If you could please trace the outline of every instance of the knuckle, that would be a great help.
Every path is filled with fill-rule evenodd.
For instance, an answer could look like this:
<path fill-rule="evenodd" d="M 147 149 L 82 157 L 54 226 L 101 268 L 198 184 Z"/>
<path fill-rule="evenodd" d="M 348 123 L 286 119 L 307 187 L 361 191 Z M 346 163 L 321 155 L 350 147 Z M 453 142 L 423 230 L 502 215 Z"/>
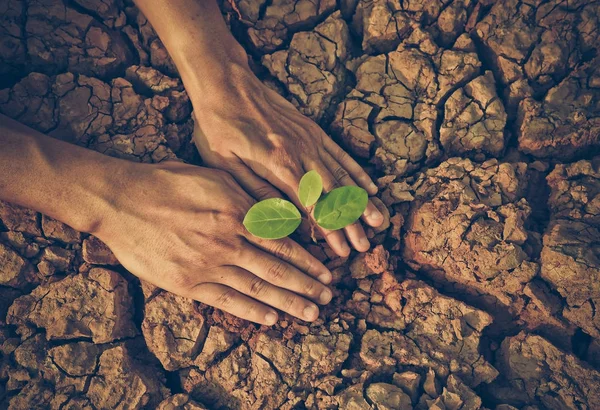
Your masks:
<path fill-rule="evenodd" d="M 273 262 L 268 269 L 268 275 L 271 281 L 276 282 L 280 282 L 285 278 L 287 269 L 286 268 L 284 264 L 280 262 Z"/>
<path fill-rule="evenodd" d="M 341 181 L 345 179 L 349 176 L 348 172 L 341 166 L 339 166 L 334 169 L 333 174 L 334 178 L 338 181 Z"/>
<path fill-rule="evenodd" d="M 287 260 L 291 259 L 293 255 L 293 248 L 288 241 L 280 241 L 274 245 L 274 254 L 281 258 Z"/>
<path fill-rule="evenodd" d="M 244 218 L 247 211 L 246 211 L 240 207 L 236 207 L 231 210 L 230 214 L 228 215 L 229 219 L 228 223 L 232 228 L 234 232 L 240 232 L 243 228 L 243 224 L 242 222 Z"/>
<path fill-rule="evenodd" d="M 213 212 L 214 219 L 218 222 L 219 226 L 228 227 L 232 232 L 236 232 L 241 227 L 243 219 L 246 213 L 241 204 L 231 204 L 231 205 L 222 210 L 216 211 Z"/>
<path fill-rule="evenodd" d="M 295 159 L 292 152 L 305 152 L 302 150 L 294 147 L 293 149 L 275 148 L 272 154 L 272 162 L 274 170 L 280 175 L 286 178 L 296 178 L 302 175 L 302 172 L 299 166 L 300 162 Z"/>
<path fill-rule="evenodd" d="M 216 297 L 215 302 L 215 306 L 222 309 L 226 309 L 232 306 L 234 300 L 235 294 L 234 290 L 232 289 L 228 289 L 223 291 Z"/>
<path fill-rule="evenodd" d="M 269 198 L 274 197 L 274 194 L 273 189 L 265 185 L 266 186 L 261 186 L 254 189 L 254 194 L 257 200 L 263 200 Z"/>
<path fill-rule="evenodd" d="M 310 254 L 308 258 L 307 256 L 303 262 L 302 270 L 306 271 L 307 272 L 312 272 L 317 269 L 318 265 L 316 264 L 313 256 L 311 255 Z"/>
<path fill-rule="evenodd" d="M 185 274 L 186 273 L 175 273 L 170 280 L 174 287 L 174 288 L 183 290 L 184 291 L 188 290 L 192 288 L 194 284 L 190 276 Z"/>
<path fill-rule="evenodd" d="M 310 295 L 312 297 L 317 295 L 320 293 L 319 290 L 320 286 L 317 285 L 315 281 L 310 280 L 305 284 L 304 289 L 304 291 L 306 295 Z"/>
<path fill-rule="evenodd" d="M 249 291 L 250 295 L 258 297 L 259 296 L 263 295 L 266 289 L 266 283 L 261 279 L 257 277 L 256 277 L 251 280 L 249 287 Z"/>
<path fill-rule="evenodd" d="M 246 250 L 244 248 L 244 244 L 242 238 L 244 237 L 240 237 L 232 243 L 232 244 L 229 250 L 228 248 L 227 254 L 231 260 L 237 261 L 242 259 L 246 254 Z"/>
<path fill-rule="evenodd" d="M 293 295 L 288 295 L 283 298 L 282 305 L 282 307 L 284 311 L 290 312 L 297 301 L 297 297 Z"/>
<path fill-rule="evenodd" d="M 289 150 L 282 146 L 275 146 L 270 149 L 270 153 L 271 157 L 276 164 L 287 165 L 293 162 Z"/>
<path fill-rule="evenodd" d="M 330 191 L 341 186 L 338 180 L 334 176 L 334 180 L 328 182 L 328 183 L 325 190 Z"/>

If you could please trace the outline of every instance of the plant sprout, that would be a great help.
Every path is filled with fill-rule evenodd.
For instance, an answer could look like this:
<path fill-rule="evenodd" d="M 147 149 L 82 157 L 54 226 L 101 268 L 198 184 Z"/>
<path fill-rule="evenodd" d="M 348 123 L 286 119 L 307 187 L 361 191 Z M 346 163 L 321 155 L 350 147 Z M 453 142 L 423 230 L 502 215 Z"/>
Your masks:
<path fill-rule="evenodd" d="M 336 230 L 344 228 L 358 220 L 366 208 L 368 201 L 368 193 L 363 189 L 356 186 L 346 186 L 337 188 L 322 196 L 323 185 L 321 176 L 314 170 L 305 174 L 300 181 L 298 192 L 300 203 L 306 208 L 308 212 L 312 212 L 317 225 L 328 230 Z M 255 236 L 267 239 L 278 239 L 286 237 L 295 231 L 301 223 L 302 217 L 300 212 L 295 205 L 286 200 L 278 198 L 272 198 L 258 202 L 251 207 L 245 216 L 243 223 L 247 230 Z"/>

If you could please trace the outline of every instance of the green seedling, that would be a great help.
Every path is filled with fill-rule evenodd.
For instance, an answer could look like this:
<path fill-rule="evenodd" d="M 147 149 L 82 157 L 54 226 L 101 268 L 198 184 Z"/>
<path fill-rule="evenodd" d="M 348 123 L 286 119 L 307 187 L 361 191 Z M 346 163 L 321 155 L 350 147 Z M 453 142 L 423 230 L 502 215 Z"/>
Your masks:
<path fill-rule="evenodd" d="M 243 223 L 247 230 L 255 236 L 267 239 L 279 239 L 288 236 L 297 229 L 301 222 L 301 215 L 299 211 L 291 202 L 278 198 L 272 198 L 256 203 L 250 208 L 245 216 Z"/>
<path fill-rule="evenodd" d="M 346 186 L 335 189 L 321 197 L 317 202 L 314 209 L 314 217 L 318 225 L 329 230 L 336 230 L 341 229 L 353 223 L 358 220 L 366 208 L 368 203 L 368 194 L 364 189 L 354 186 Z"/>
<path fill-rule="evenodd" d="M 299 184 L 298 193 L 299 199 L 302 205 L 307 208 L 315 204 L 321 196 L 323 188 L 322 177 L 315 171 L 313 170 L 306 173 L 301 179 Z"/>
<path fill-rule="evenodd" d="M 368 201 L 368 194 L 364 189 L 354 186 L 346 186 L 337 188 L 322 196 L 323 186 L 321 176 L 315 171 L 309 171 L 302 178 L 299 185 L 298 192 L 300 202 L 310 214 L 311 210 L 318 226 L 330 230 L 336 230 L 344 228 L 358 220 L 366 208 Z M 245 216 L 243 223 L 247 230 L 255 236 L 267 239 L 279 239 L 288 236 L 296 230 L 301 223 L 302 217 L 299 210 L 291 202 L 277 198 L 271 198 L 257 203 L 250 208 Z"/>

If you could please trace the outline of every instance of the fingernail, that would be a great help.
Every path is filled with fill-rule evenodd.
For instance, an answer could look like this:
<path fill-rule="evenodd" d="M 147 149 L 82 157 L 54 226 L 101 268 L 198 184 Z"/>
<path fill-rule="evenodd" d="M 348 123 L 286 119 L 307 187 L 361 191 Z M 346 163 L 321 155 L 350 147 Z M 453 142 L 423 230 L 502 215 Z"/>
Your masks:
<path fill-rule="evenodd" d="M 276 313 L 271 311 L 265 315 L 265 321 L 267 325 L 274 325 L 277 321 L 277 315 Z"/>
<path fill-rule="evenodd" d="M 369 185 L 369 189 L 373 191 L 377 191 L 378 189 L 378 188 L 376 184 L 372 182 L 370 182 Z"/>
<path fill-rule="evenodd" d="M 383 214 L 376 210 L 374 210 L 367 214 L 366 216 L 369 221 L 378 225 L 382 222 L 383 222 Z"/>
<path fill-rule="evenodd" d="M 318 276 L 318 280 L 323 283 L 326 284 L 330 283 L 332 279 L 332 277 L 331 273 L 326 273 L 324 274 L 320 274 L 322 275 Z"/>
<path fill-rule="evenodd" d="M 359 243 L 361 247 L 361 249 L 366 249 L 370 248 L 370 244 L 369 240 L 365 237 L 363 237 L 359 239 Z"/>
<path fill-rule="evenodd" d="M 327 288 L 321 292 L 319 299 L 320 303 L 325 304 L 329 303 L 331 301 L 332 297 L 332 291 Z"/>
<path fill-rule="evenodd" d="M 304 309 L 303 314 L 305 319 L 309 321 L 312 321 L 316 319 L 318 315 L 318 308 L 314 305 L 309 305 Z"/>

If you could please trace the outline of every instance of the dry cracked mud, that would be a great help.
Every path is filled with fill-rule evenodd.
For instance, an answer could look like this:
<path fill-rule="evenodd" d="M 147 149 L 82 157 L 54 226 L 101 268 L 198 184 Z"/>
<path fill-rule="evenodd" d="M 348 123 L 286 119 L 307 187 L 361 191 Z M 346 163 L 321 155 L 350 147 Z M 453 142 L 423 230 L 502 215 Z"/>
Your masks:
<path fill-rule="evenodd" d="M 307 243 L 307 248 L 334 271 L 334 298 L 312 325 L 286 316 L 273 328 L 260 327 L 141 282 L 123 269 L 108 247 L 96 238 L 32 211 L 0 201 L 0 409 L 433 409 L 437 410 L 600 409 L 600 156 L 600 2 L 585 0 L 230 0 L 221 2 L 224 18 L 251 56 L 257 74 L 334 137 L 377 178 L 380 189 L 374 201 L 386 217 L 382 227 L 367 231 L 373 250 L 344 259 L 334 257 L 323 243 Z M 51 136 L 127 160 L 149 162 L 172 160 L 201 163 L 190 140 L 193 127 L 190 101 L 171 59 L 148 21 L 129 0 L 7 0 L 0 3 L 0 112 Z"/>

